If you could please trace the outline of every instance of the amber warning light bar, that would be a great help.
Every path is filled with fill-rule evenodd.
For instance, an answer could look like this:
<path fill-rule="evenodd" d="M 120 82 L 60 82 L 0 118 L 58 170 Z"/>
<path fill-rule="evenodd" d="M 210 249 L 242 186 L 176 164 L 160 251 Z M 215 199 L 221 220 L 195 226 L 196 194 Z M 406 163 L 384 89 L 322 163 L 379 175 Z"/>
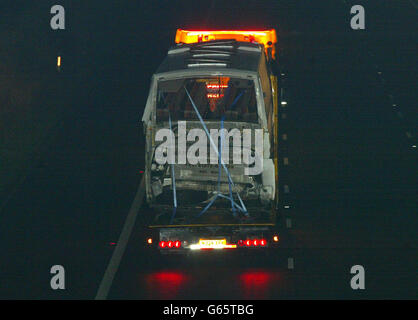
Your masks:
<path fill-rule="evenodd" d="M 274 44 L 277 42 L 276 32 L 274 29 L 261 31 L 228 30 L 210 31 L 204 31 L 194 30 L 196 31 L 177 29 L 175 40 L 175 43 L 184 43 L 188 44 L 215 40 L 226 40 L 233 39 L 237 41 L 248 42 L 256 42 L 264 45 L 265 49 L 272 47 L 272 55 L 274 58 L 275 50 Z"/>

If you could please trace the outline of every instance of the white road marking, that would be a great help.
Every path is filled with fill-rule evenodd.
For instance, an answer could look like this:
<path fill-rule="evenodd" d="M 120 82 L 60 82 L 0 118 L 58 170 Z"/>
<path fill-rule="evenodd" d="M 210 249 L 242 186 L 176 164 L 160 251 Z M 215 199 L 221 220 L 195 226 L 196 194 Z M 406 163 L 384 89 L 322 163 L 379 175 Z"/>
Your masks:
<path fill-rule="evenodd" d="M 288 269 L 294 269 L 294 259 L 291 257 L 289 257 L 288 260 Z"/>
<path fill-rule="evenodd" d="M 285 156 L 283 160 L 284 164 L 285 165 L 289 165 L 289 159 L 286 157 Z"/>
<path fill-rule="evenodd" d="M 127 217 L 115 249 L 113 253 L 110 261 L 100 285 L 96 295 L 95 300 L 105 300 L 107 297 L 113 281 L 115 275 L 119 267 L 122 258 L 124 253 L 137 217 L 138 211 L 142 204 L 144 196 L 145 190 L 145 180 L 144 176 L 143 176 Z"/>
<path fill-rule="evenodd" d="M 287 139 L 287 134 L 283 134 L 282 137 L 282 138 L 285 142 Z"/>

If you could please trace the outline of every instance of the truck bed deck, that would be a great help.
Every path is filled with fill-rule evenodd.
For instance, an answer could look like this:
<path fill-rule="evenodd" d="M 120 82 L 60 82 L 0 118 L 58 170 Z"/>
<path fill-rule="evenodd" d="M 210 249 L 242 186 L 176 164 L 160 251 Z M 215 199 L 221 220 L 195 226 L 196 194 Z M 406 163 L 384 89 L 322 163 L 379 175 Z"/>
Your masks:
<path fill-rule="evenodd" d="M 250 226 L 259 225 L 274 225 L 276 216 L 276 212 L 273 210 L 263 210 L 258 207 L 248 207 L 249 217 L 241 216 L 234 217 L 230 208 L 223 207 L 219 208 L 215 206 L 198 217 L 203 208 L 178 208 L 175 214 L 175 218 L 171 221 L 173 210 L 172 208 L 158 208 L 153 220 L 150 224 L 150 227 L 169 227 L 192 226 L 242 226 L 246 225 Z"/>

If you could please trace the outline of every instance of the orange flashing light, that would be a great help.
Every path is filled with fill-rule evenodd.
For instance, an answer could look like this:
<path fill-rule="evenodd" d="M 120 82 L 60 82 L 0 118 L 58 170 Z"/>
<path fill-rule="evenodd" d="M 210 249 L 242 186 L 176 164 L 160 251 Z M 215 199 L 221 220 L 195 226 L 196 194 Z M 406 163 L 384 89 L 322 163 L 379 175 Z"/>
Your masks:
<path fill-rule="evenodd" d="M 229 86 L 226 84 L 208 84 L 206 85 L 207 89 L 219 89 L 226 88 Z"/>
<path fill-rule="evenodd" d="M 208 93 L 207 96 L 208 99 L 216 99 L 220 98 L 224 96 L 223 94 L 213 93 Z"/>
<path fill-rule="evenodd" d="M 275 49 L 274 45 L 277 41 L 276 31 L 273 29 L 269 30 L 257 31 L 226 30 L 214 31 L 196 31 L 177 29 L 175 40 L 175 43 L 187 43 L 185 44 L 203 42 L 215 40 L 220 40 L 233 39 L 237 41 L 250 42 L 257 42 L 263 44 L 267 54 L 267 48 L 272 47 L 272 56 L 275 57 Z"/>

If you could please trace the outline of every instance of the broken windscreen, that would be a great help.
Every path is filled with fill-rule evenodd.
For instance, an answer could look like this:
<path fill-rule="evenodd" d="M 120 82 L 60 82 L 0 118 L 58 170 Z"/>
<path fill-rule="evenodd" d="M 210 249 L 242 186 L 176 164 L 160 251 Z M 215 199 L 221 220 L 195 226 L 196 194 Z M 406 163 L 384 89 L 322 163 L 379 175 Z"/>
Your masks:
<path fill-rule="evenodd" d="M 204 120 L 219 120 L 223 117 L 227 121 L 257 122 L 257 105 L 254 87 L 254 83 L 252 80 L 226 77 L 202 77 L 198 78 L 191 78 L 159 81 L 158 90 L 156 112 L 157 122 L 168 121 L 169 117 L 173 120 L 199 120 L 187 92 L 189 93 L 197 108 L 200 114 Z"/>

